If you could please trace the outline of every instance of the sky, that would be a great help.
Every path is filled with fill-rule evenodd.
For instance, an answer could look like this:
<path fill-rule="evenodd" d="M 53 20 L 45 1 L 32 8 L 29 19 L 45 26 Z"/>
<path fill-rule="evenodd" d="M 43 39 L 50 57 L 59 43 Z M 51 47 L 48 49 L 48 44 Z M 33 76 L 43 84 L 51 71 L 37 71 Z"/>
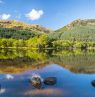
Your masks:
<path fill-rule="evenodd" d="M 43 26 L 46 27 L 53 29 L 58 29 L 64 26 L 77 19 L 94 19 L 95 17 L 95 0 L 0 0 L 0 19 L 5 20 L 18 20 L 31 24 L 38 24 Z"/>

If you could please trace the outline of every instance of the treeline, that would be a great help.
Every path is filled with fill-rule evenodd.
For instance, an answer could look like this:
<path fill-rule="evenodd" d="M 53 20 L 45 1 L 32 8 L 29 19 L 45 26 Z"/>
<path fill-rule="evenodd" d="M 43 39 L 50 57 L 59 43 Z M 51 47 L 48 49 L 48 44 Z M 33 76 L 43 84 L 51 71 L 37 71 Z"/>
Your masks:
<path fill-rule="evenodd" d="M 16 48 L 23 47 L 36 48 L 40 48 L 38 49 L 45 48 L 60 49 L 78 49 L 76 48 L 81 49 L 95 48 L 95 43 L 93 42 L 82 42 L 76 41 L 62 40 L 57 40 L 53 41 L 49 39 L 47 35 L 40 35 L 42 36 L 37 37 L 39 36 L 36 36 L 32 38 L 26 40 L 22 39 L 15 39 L 11 38 L 9 39 L 5 38 L 1 38 L 0 41 L 0 48 Z"/>
<path fill-rule="evenodd" d="M 0 29 L 0 38 L 7 38 L 20 39 L 27 39 L 35 37 L 33 36 L 38 36 L 42 34 L 40 33 L 38 33 L 34 31 L 33 33 L 33 31 L 25 30 L 20 30 L 10 29 L 6 28 L 8 29 Z"/>
<path fill-rule="evenodd" d="M 94 40 L 91 40 L 91 37 L 89 38 L 85 36 L 87 35 L 79 37 L 82 39 L 80 40 L 78 40 L 77 34 L 75 38 L 74 36 L 73 38 L 68 35 L 66 35 L 70 37 L 67 39 L 64 38 L 66 38 L 65 35 L 63 40 L 62 38 L 61 40 L 62 34 L 63 33 L 58 33 L 61 35 L 57 36 L 57 31 L 56 33 L 55 31 L 56 35 L 55 34 L 51 36 L 51 32 L 50 34 L 46 34 L 32 33 L 29 31 L 30 32 L 26 31 L 20 31 L 20 30 L 16 32 L 15 30 L 11 32 L 10 29 L 7 33 L 6 31 L 4 32 L 3 33 L 1 29 L 0 32 L 0 48 L 14 48 L 23 47 L 36 48 L 40 49 L 45 48 L 60 49 L 82 49 L 95 48 L 95 43 L 94 39 L 95 40 L 93 36 L 92 39 Z M 56 38 L 51 38 L 51 37 L 55 37 Z M 64 34 L 66 34 L 65 32 Z M 73 33 L 72 35 L 74 35 Z M 82 40 L 83 39 L 85 40 Z"/>
<path fill-rule="evenodd" d="M 76 41 L 62 40 L 56 40 L 58 41 L 53 41 L 53 47 L 57 49 L 88 49 L 89 48 L 90 49 L 95 48 L 95 42 L 88 42 Z"/>
<path fill-rule="evenodd" d="M 34 38 L 30 38 L 26 40 L 24 39 L 18 39 L 8 38 L 10 39 L 6 38 L 1 38 L 0 41 L 0 48 L 9 48 L 14 47 L 12 48 L 24 47 L 37 48 L 46 48 L 51 47 L 51 44 L 47 36 L 48 35 L 43 34 L 43 35 L 32 37 Z"/>

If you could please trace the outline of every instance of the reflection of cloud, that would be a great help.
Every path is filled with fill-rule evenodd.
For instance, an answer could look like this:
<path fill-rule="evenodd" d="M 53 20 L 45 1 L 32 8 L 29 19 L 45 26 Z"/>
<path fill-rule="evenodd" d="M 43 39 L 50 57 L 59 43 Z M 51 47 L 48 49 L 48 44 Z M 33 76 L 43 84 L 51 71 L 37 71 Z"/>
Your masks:
<path fill-rule="evenodd" d="M 32 95 L 38 96 L 36 95 L 46 95 L 47 96 L 54 95 L 58 96 L 62 95 L 62 90 L 58 89 L 44 89 L 40 90 L 42 89 L 38 90 L 39 89 L 35 90 L 28 91 L 24 94 L 27 96 Z"/>
<path fill-rule="evenodd" d="M 4 88 L 0 89 L 0 94 L 1 94 L 5 93 L 6 89 L 2 89 Z"/>
<path fill-rule="evenodd" d="M 12 75 L 8 74 L 6 75 L 6 79 L 11 80 L 9 79 L 14 79 L 14 77 Z"/>

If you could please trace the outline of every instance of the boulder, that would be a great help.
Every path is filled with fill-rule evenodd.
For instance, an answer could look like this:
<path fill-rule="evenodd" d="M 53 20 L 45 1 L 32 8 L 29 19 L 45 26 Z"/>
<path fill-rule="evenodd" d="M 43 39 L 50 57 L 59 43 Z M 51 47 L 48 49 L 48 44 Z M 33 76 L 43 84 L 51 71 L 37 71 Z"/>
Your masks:
<path fill-rule="evenodd" d="M 40 89 L 42 85 L 41 80 L 39 77 L 34 77 L 30 79 L 30 81 L 33 87 L 34 86 L 36 88 Z"/>
<path fill-rule="evenodd" d="M 93 84 L 91 85 L 95 87 L 95 80 L 93 80 L 91 84 Z"/>
<path fill-rule="evenodd" d="M 44 84 L 49 85 L 55 85 L 56 83 L 56 77 L 49 77 L 44 80 Z"/>

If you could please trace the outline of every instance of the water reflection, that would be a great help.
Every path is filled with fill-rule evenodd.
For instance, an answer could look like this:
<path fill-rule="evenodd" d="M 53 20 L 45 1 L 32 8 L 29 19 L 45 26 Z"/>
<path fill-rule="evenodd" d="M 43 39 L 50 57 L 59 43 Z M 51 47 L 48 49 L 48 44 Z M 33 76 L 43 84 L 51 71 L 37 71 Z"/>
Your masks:
<path fill-rule="evenodd" d="M 1 88 L 2 89 L 0 93 L 0 96 L 3 97 L 95 97 L 95 88 L 92 87 L 91 82 L 91 81 L 95 79 L 95 74 L 91 75 L 84 74 L 80 75 L 77 75 L 58 65 L 55 64 L 49 65 L 34 71 L 30 70 L 26 72 L 19 74 L 14 74 L 10 75 L 13 76 L 13 79 L 5 79 L 7 78 L 3 76 L 6 76 L 6 74 L 2 74 L 1 77 L 2 79 L 0 80 Z M 32 75 L 34 73 L 38 74 L 44 79 L 45 79 L 52 76 L 57 78 L 57 82 L 56 84 L 51 86 L 43 84 L 41 85 L 45 88 L 38 89 L 32 86 L 30 82 L 29 84 L 29 79 Z"/>
<path fill-rule="evenodd" d="M 93 51 L 61 51 L 47 50 L 41 51 L 37 50 L 13 49 L 1 49 L 0 52 L 0 87 L 1 85 L 0 92 L 0 97 L 95 97 L 95 87 L 92 86 L 92 83 L 95 79 L 95 52 Z M 43 80 L 44 80 L 51 77 L 56 78 L 56 83 L 52 85 L 47 85 L 43 82 L 42 81 L 41 87 L 43 88 L 38 89 L 32 85 L 31 84 L 29 81 L 29 80 L 33 75 L 34 74 L 40 75 Z"/>
<path fill-rule="evenodd" d="M 52 96 L 50 97 L 54 96 L 52 97 L 57 97 L 61 95 L 62 95 L 62 90 L 58 89 L 53 89 L 55 88 L 51 89 L 47 89 L 33 90 L 25 92 L 25 94 L 23 95 L 30 96 L 32 95 L 34 97 L 38 97 L 39 95 L 43 95 L 44 97 L 48 96 L 48 97 Z"/>
<path fill-rule="evenodd" d="M 82 51 L 78 50 L 74 51 L 63 51 L 65 50 L 61 51 L 47 50 L 42 51 L 36 50 L 31 50 L 27 49 L 29 50 L 21 49 L 0 49 L 0 73 L 19 73 L 24 72 L 28 70 L 34 70 L 39 69 L 43 67 L 48 65 L 49 64 L 58 64 L 63 67 L 68 69 L 73 72 L 78 73 L 95 73 L 95 51 Z"/>

